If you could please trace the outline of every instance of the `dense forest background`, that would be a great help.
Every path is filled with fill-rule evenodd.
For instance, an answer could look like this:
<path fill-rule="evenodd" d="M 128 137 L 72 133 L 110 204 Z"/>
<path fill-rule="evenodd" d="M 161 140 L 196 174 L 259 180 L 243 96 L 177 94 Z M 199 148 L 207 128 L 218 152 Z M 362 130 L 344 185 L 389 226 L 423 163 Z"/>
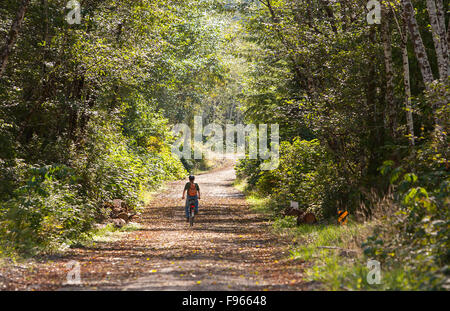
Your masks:
<path fill-rule="evenodd" d="M 279 213 L 293 201 L 324 220 L 334 218 L 338 209 L 348 210 L 356 221 L 382 219 L 364 245 L 366 254 L 395 269 L 400 265 L 417 273 L 411 288 L 441 288 L 448 286 L 449 240 L 449 71 L 450 25 L 447 0 L 404 0 L 382 1 L 380 24 L 367 22 L 367 1 L 287 0 L 233 1 L 80 0 L 82 17 L 80 25 L 66 22 L 69 11 L 64 0 L 3 0 L 0 7 L 0 246 L 3 252 L 32 254 L 57 248 L 83 237 L 102 216 L 104 203 L 119 198 L 134 208 L 142 208 L 144 191 L 156 188 L 167 180 L 184 177 L 196 164 L 175 158 L 169 149 L 174 138 L 170 128 L 177 123 L 192 124 L 194 115 L 202 115 L 205 123 L 243 122 L 258 124 L 279 124 L 281 137 L 280 164 L 276 170 L 260 171 L 261 160 L 242 160 L 237 167 L 238 177 L 246 180 L 248 189 L 262 196 L 269 196 L 275 213 Z"/>

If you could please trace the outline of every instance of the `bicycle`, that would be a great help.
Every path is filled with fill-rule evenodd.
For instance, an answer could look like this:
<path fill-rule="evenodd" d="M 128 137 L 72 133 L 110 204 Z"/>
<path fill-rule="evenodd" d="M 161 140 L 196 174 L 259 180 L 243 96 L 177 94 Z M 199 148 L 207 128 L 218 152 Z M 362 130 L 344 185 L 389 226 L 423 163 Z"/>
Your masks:
<path fill-rule="evenodd" d="M 196 200 L 191 198 L 188 200 L 189 212 L 189 223 L 191 227 L 194 225 L 195 211 L 195 206 Z"/>

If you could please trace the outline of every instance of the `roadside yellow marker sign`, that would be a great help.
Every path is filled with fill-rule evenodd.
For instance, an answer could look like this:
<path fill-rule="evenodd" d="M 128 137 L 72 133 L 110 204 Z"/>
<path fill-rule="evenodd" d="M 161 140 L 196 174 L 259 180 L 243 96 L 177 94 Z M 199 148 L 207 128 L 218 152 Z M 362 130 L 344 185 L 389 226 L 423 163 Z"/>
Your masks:
<path fill-rule="evenodd" d="M 350 214 L 346 211 L 338 210 L 338 222 L 342 225 L 346 224 L 348 220 L 348 215 Z"/>

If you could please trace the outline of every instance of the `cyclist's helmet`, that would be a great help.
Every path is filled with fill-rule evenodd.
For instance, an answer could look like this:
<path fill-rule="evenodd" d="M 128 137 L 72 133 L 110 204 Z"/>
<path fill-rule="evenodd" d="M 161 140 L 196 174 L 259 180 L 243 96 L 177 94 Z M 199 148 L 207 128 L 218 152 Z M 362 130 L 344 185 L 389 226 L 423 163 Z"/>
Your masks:
<path fill-rule="evenodd" d="M 195 177 L 196 176 L 190 175 L 189 178 L 190 181 L 194 181 Z"/>

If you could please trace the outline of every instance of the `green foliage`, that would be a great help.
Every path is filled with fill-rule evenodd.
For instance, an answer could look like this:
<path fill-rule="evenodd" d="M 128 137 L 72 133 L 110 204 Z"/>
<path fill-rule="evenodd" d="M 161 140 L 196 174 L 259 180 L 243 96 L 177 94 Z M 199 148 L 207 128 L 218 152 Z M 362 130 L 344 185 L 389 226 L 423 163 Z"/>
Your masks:
<path fill-rule="evenodd" d="M 409 61 L 415 140 L 415 146 L 410 145 L 404 104 L 405 100 L 401 44 L 398 27 L 401 22 L 401 7 L 398 1 L 386 1 L 393 8 L 383 19 L 392 52 L 392 60 L 384 53 L 386 46 L 383 37 L 383 26 L 368 25 L 365 19 L 367 1 L 356 0 L 331 2 L 294 0 L 290 1 L 266 1 L 264 7 L 250 6 L 254 11 L 244 9 L 245 19 L 243 37 L 246 42 L 236 54 L 244 55 L 250 64 L 245 80 L 244 105 L 245 119 L 255 123 L 279 123 L 282 140 L 280 166 L 277 170 L 266 172 L 259 170 L 259 161 L 245 159 L 238 165 L 238 176 L 246 179 L 249 189 L 271 198 L 270 208 L 277 211 L 288 205 L 290 200 L 299 202 L 300 207 L 309 209 L 325 217 L 335 215 L 336 208 L 344 208 L 354 213 L 362 202 L 367 208 L 367 217 L 378 218 L 376 207 L 371 204 L 371 193 L 384 198 L 392 189 L 395 197 L 390 203 L 395 214 L 379 219 L 383 224 L 367 243 L 366 254 L 382 261 L 385 269 L 386 283 L 378 289 L 441 289 L 448 276 L 449 181 L 448 177 L 449 139 L 449 80 L 443 77 L 425 88 L 412 44 L 408 41 L 407 50 Z M 317 277 L 328 280 L 334 289 L 350 288 L 371 289 L 365 280 L 366 267 L 347 262 L 338 268 L 342 261 L 333 256 L 326 262 L 317 266 Z M 425 1 L 413 1 L 420 30 L 433 71 L 437 73 L 437 66 Z M 391 86 L 386 68 L 387 61 L 392 61 L 393 79 Z M 278 221 L 282 226 L 292 224 L 292 218 Z M 390 85 L 393 89 L 392 100 L 387 95 Z M 338 276 L 333 270 L 343 274 Z"/>
<path fill-rule="evenodd" d="M 382 195 L 393 189 L 392 217 L 379 226 L 365 244 L 365 254 L 381 261 L 386 270 L 386 289 L 442 289 L 448 276 L 449 244 L 449 187 L 448 166 L 449 150 L 450 82 L 442 77 L 426 87 L 423 82 L 412 44 L 408 41 L 415 146 L 411 146 L 404 113 L 405 96 L 400 33 L 401 13 L 398 1 L 388 1 L 393 7 L 381 26 L 369 25 L 365 20 L 367 0 L 331 1 L 289 0 L 265 1 L 242 1 L 233 8 L 222 1 L 194 1 L 130 0 L 83 1 L 81 25 L 69 25 L 65 20 L 65 0 L 47 1 L 31 1 L 23 25 L 0 82 L 0 246 L 6 250 L 30 253 L 52 249 L 87 235 L 93 222 L 102 216 L 101 204 L 112 199 L 122 199 L 132 208 L 141 208 L 146 189 L 155 189 L 166 180 L 182 177 L 189 171 L 206 168 L 207 161 L 179 160 L 173 157 L 169 147 L 173 139 L 169 128 L 176 123 L 192 123 L 193 116 L 201 114 L 206 122 L 227 121 L 238 123 L 244 120 L 256 124 L 279 124 L 281 137 L 280 166 L 274 171 L 260 171 L 261 160 L 243 160 L 237 167 L 238 176 L 247 181 L 247 188 L 266 198 L 257 208 L 276 216 L 291 201 L 323 218 L 334 216 L 338 207 L 354 212 L 361 202 L 370 206 L 370 191 Z M 345 234 L 353 234 L 357 225 L 348 227 L 327 226 L 294 228 L 294 218 L 274 218 L 277 230 L 291 228 L 311 244 L 297 250 L 312 260 L 317 244 L 342 244 Z M 338 267 L 342 261 L 325 250 L 314 272 L 319 279 L 328 274 L 333 289 L 341 288 L 340 282 L 355 282 L 345 288 L 366 289 L 364 265 Z M 438 71 L 425 1 L 413 1 L 418 23 L 433 71 Z M 16 1 L 2 1 L 0 5 L 0 37 L 7 36 L 20 3 Z M 388 60 L 382 33 L 386 24 L 393 58 Z M 393 80 L 389 79 L 385 64 L 391 60 Z M 376 217 L 374 207 L 369 206 L 368 216 Z M 386 95 L 392 85 L 392 98 Z"/>
<path fill-rule="evenodd" d="M 81 188 L 78 182 L 77 177 L 72 169 L 65 166 L 38 166 L 29 168 L 26 173 L 24 185 L 16 189 L 11 199 L 3 203 L 0 212 L 1 233 L 2 239 L 1 246 L 6 249 L 32 254 L 44 249 L 54 249 L 63 243 L 75 240 L 81 232 L 89 230 L 93 221 L 94 214 L 93 204 L 80 194 Z"/>
<path fill-rule="evenodd" d="M 290 201 L 294 201 L 298 202 L 300 208 L 314 213 L 318 216 L 328 217 L 336 213 L 336 197 L 340 190 L 342 181 L 338 176 L 336 169 L 327 153 L 318 140 L 306 141 L 299 138 L 295 138 L 292 143 L 286 142 L 282 142 L 280 148 L 280 164 L 277 169 L 270 171 L 260 171 L 258 161 L 254 160 L 246 160 L 241 162 L 237 168 L 237 175 L 241 178 L 247 178 L 248 185 L 264 196 L 270 195 L 274 204 L 274 208 L 281 207 L 288 207 Z"/>
<path fill-rule="evenodd" d="M 437 131 L 430 137 L 428 142 L 416 150 L 404 164 L 393 169 L 394 162 L 385 162 L 382 172 L 389 175 L 395 191 L 395 216 L 388 220 L 385 225 L 379 226 L 363 246 L 366 255 L 376 258 L 385 265 L 388 270 L 394 270 L 414 271 L 415 278 L 408 278 L 406 288 L 425 290 L 445 289 L 449 274 L 448 266 L 450 262 L 449 248 L 450 244 L 450 211 L 448 207 L 450 203 L 450 179 L 448 175 L 447 163 L 442 159 L 442 154 L 448 154 L 449 150 L 448 143 L 443 145 L 441 133 Z"/>
<path fill-rule="evenodd" d="M 193 77 L 198 79 L 185 86 L 197 100 L 208 90 L 209 77 L 215 75 L 220 69 L 214 57 L 213 27 L 200 18 L 191 19 L 189 27 L 178 27 L 199 12 L 178 1 L 168 4 L 163 1 L 89 1 L 82 4 L 82 24 L 69 25 L 64 19 L 68 11 L 61 10 L 67 4 L 64 0 L 50 1 L 31 1 L 21 30 L 6 70 L 0 78 L 0 213 L 2 247 L 24 253 L 51 250 L 65 243 L 70 244 L 87 233 L 94 221 L 102 218 L 102 204 L 113 199 L 122 199 L 132 208 L 142 207 L 145 190 L 158 188 L 164 181 L 184 176 L 186 172 L 179 160 L 173 157 L 170 151 L 171 138 L 169 119 L 175 119 L 184 108 L 179 98 L 187 92 L 176 92 L 177 87 Z M 0 33 L 6 35 L 19 6 L 12 2 L 1 3 L 0 11 L 5 18 L 0 19 Z M 198 55 L 210 55 L 207 61 L 190 62 L 195 59 L 205 60 Z M 185 45 L 184 49 L 179 49 L 174 45 Z M 191 87 L 202 80 L 204 84 Z M 197 46 L 191 48 L 194 38 Z M 176 113 L 171 113 L 174 106 Z"/>

